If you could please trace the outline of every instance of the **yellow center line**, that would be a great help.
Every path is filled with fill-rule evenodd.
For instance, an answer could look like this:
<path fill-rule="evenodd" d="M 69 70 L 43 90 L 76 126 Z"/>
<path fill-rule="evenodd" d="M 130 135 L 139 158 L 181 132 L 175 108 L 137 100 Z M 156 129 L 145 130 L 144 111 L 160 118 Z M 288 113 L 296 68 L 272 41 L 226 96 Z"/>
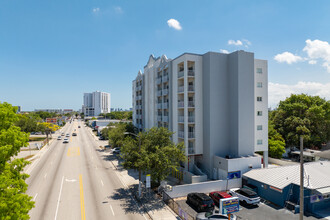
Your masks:
<path fill-rule="evenodd" d="M 68 148 L 67 156 L 71 156 L 70 155 L 71 148 Z"/>
<path fill-rule="evenodd" d="M 80 191 L 80 195 L 81 211 L 81 218 L 82 220 L 86 220 L 85 212 L 84 201 L 83 186 L 82 180 L 82 176 L 80 173 L 79 177 Z"/>

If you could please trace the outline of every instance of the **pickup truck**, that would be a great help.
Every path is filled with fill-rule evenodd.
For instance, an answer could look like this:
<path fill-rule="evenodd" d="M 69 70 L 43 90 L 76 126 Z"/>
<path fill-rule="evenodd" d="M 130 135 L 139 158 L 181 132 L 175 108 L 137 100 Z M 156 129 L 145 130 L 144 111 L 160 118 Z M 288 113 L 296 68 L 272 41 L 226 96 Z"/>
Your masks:
<path fill-rule="evenodd" d="M 244 188 L 232 188 L 234 189 L 230 189 L 229 194 L 233 196 L 234 197 L 238 197 L 241 202 L 251 205 L 256 205 L 260 203 L 260 197 L 254 191 Z"/>

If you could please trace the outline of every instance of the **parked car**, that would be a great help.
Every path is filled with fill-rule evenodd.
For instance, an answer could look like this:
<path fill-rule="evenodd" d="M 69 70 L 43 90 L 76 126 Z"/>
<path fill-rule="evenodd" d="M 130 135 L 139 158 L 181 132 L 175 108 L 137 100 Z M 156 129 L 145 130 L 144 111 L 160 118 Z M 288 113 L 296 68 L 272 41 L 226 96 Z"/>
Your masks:
<path fill-rule="evenodd" d="M 57 140 L 61 140 L 62 138 L 63 137 L 59 136 L 58 135 Z"/>
<path fill-rule="evenodd" d="M 67 132 L 66 137 L 70 137 L 70 134 L 68 133 Z"/>
<path fill-rule="evenodd" d="M 63 133 L 61 133 L 61 136 L 65 136 L 65 134 Z"/>
<path fill-rule="evenodd" d="M 64 138 L 63 143 L 69 143 L 69 139 L 68 138 Z"/>
<path fill-rule="evenodd" d="M 196 219 L 197 220 L 201 220 L 218 219 L 229 219 L 228 216 L 228 214 L 221 214 L 217 212 L 219 211 L 214 211 L 216 212 L 204 212 L 197 214 Z M 233 214 L 230 214 L 230 220 L 237 220 L 237 216 Z"/>
<path fill-rule="evenodd" d="M 80 126 L 77 127 L 80 128 Z"/>
<path fill-rule="evenodd" d="M 189 193 L 187 196 L 187 203 L 194 208 L 198 212 L 213 212 L 214 208 L 214 203 L 212 199 L 210 197 L 203 193 Z"/>
<path fill-rule="evenodd" d="M 120 148 L 116 147 L 118 148 L 114 148 L 112 151 L 113 154 L 120 154 Z"/>
<path fill-rule="evenodd" d="M 233 196 L 234 197 L 238 197 L 240 201 L 241 202 L 252 205 L 256 205 L 260 203 L 260 198 L 257 193 L 253 191 L 246 188 L 232 188 L 234 189 L 230 189 L 229 194 Z"/>
<path fill-rule="evenodd" d="M 217 191 L 209 193 L 209 195 L 217 206 L 219 206 L 219 200 L 221 199 L 228 198 L 232 197 L 232 196 L 225 192 Z"/>
<path fill-rule="evenodd" d="M 72 133 L 72 136 L 77 136 L 77 133 Z"/>

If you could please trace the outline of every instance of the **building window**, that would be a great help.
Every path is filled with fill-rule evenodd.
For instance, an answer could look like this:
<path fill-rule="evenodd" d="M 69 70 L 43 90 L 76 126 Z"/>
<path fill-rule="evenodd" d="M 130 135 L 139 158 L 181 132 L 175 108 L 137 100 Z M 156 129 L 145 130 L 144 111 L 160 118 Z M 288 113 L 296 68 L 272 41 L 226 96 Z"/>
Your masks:
<path fill-rule="evenodd" d="M 257 86 L 258 88 L 262 88 L 262 82 L 257 82 Z"/>
<path fill-rule="evenodd" d="M 262 102 L 262 97 L 257 97 L 257 101 L 260 102 Z"/>
<path fill-rule="evenodd" d="M 262 116 L 262 111 L 257 111 L 257 116 Z"/>
<path fill-rule="evenodd" d="M 258 74 L 262 74 L 262 68 L 257 68 L 257 72 Z"/>
<path fill-rule="evenodd" d="M 257 130 L 262 130 L 262 125 L 257 125 Z"/>
<path fill-rule="evenodd" d="M 262 139 L 258 139 L 257 141 L 257 145 L 262 145 Z"/>

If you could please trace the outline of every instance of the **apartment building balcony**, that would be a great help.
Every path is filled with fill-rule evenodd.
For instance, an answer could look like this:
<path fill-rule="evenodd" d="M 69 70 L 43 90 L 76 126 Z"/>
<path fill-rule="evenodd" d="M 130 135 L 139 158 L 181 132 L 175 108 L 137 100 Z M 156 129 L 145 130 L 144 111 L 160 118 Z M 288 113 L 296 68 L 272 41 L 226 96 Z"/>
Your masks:
<path fill-rule="evenodd" d="M 195 107 L 194 101 L 188 101 L 188 107 L 192 108 Z"/>
<path fill-rule="evenodd" d="M 188 147 L 188 154 L 192 155 L 195 154 L 195 150 L 194 147 Z"/>
<path fill-rule="evenodd" d="M 136 89 L 138 91 L 142 90 L 142 86 L 137 86 Z"/>
<path fill-rule="evenodd" d="M 168 89 L 163 89 L 162 94 L 163 96 L 168 95 L 169 91 Z"/>
<path fill-rule="evenodd" d="M 142 115 L 137 114 L 136 117 L 136 119 L 142 119 Z"/>
<path fill-rule="evenodd" d="M 157 116 L 157 121 L 161 122 L 162 120 L 162 116 L 160 115 Z"/>
<path fill-rule="evenodd" d="M 178 131 L 178 137 L 184 139 L 184 131 Z"/>
<path fill-rule="evenodd" d="M 162 96 L 162 90 L 158 90 L 157 92 L 157 96 Z"/>
<path fill-rule="evenodd" d="M 178 116 L 178 122 L 180 123 L 184 123 L 184 116 Z"/>
<path fill-rule="evenodd" d="M 194 123 L 195 121 L 195 116 L 188 116 L 188 123 Z"/>
<path fill-rule="evenodd" d="M 184 101 L 178 101 L 178 106 L 179 108 L 183 108 L 184 106 Z"/>
<path fill-rule="evenodd" d="M 135 126 L 139 129 L 142 129 L 142 124 L 138 124 Z"/>
<path fill-rule="evenodd" d="M 157 77 L 156 81 L 157 85 L 161 83 L 162 82 L 162 78 L 161 77 Z"/>
<path fill-rule="evenodd" d="M 136 104 L 135 109 L 142 109 L 142 106 L 141 105 L 137 105 Z"/>
<path fill-rule="evenodd" d="M 195 132 L 188 132 L 188 138 L 191 139 L 195 138 Z"/>
<path fill-rule="evenodd" d="M 193 77 L 195 76 L 195 71 L 193 70 L 188 70 L 188 76 Z"/>
<path fill-rule="evenodd" d="M 168 123 L 169 119 L 168 116 L 163 116 L 162 121 Z"/>
<path fill-rule="evenodd" d="M 162 109 L 162 103 L 158 103 L 157 105 L 157 109 Z"/>
<path fill-rule="evenodd" d="M 179 86 L 178 89 L 178 93 L 183 93 L 184 91 L 184 86 Z"/>
<path fill-rule="evenodd" d="M 162 77 L 162 82 L 168 82 L 169 78 L 169 76 L 167 75 Z"/>
<path fill-rule="evenodd" d="M 188 92 L 194 92 L 195 90 L 193 85 L 189 85 L 188 88 Z"/>
<path fill-rule="evenodd" d="M 165 104 L 164 102 L 162 108 L 164 109 L 168 109 L 169 107 L 169 103 L 165 102 Z"/>
<path fill-rule="evenodd" d="M 184 71 L 182 70 L 183 71 L 179 71 L 178 74 L 178 78 L 182 78 L 184 75 Z"/>
<path fill-rule="evenodd" d="M 136 100 L 141 100 L 142 99 L 142 95 L 138 95 L 137 97 L 136 95 Z"/>

